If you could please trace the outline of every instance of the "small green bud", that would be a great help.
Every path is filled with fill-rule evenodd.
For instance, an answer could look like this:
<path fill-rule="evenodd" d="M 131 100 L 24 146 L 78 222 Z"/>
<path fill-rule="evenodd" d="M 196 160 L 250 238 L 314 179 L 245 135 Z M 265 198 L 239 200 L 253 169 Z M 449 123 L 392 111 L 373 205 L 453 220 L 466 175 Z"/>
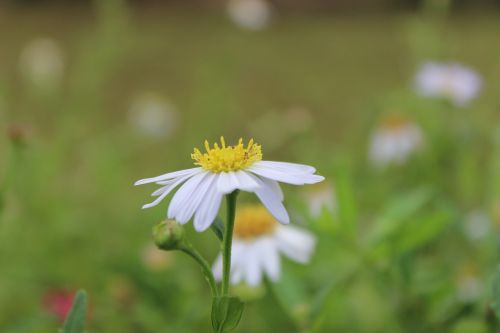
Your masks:
<path fill-rule="evenodd" d="M 154 241 L 158 248 L 165 250 L 172 250 L 179 249 L 184 241 L 184 229 L 179 223 L 174 220 L 166 220 L 161 222 L 153 228 L 153 237 Z"/>

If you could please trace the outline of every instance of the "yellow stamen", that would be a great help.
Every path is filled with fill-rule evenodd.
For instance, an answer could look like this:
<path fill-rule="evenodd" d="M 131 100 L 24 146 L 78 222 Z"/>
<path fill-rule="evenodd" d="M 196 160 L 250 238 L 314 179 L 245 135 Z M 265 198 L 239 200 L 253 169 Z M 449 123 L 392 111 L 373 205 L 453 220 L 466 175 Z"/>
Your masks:
<path fill-rule="evenodd" d="M 273 232 L 277 224 L 275 220 L 263 206 L 259 205 L 247 205 L 249 206 L 244 206 L 238 209 L 235 220 L 234 235 L 237 238 L 245 240 L 250 240 Z"/>
<path fill-rule="evenodd" d="M 241 170 L 251 166 L 254 162 L 262 160 L 262 155 L 261 146 L 254 143 L 252 138 L 245 149 L 242 138 L 240 138 L 237 145 L 231 146 L 226 146 L 224 137 L 220 137 L 221 148 L 216 142 L 212 149 L 206 139 L 204 145 L 207 153 L 202 153 L 199 149 L 195 148 L 191 156 L 195 163 L 204 169 L 215 173 Z"/>

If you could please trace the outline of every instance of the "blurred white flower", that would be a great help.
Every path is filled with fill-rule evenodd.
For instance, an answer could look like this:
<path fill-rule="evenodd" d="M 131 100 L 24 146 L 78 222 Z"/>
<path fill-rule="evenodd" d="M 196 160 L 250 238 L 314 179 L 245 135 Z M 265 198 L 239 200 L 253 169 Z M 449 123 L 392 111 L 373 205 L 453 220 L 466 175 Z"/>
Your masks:
<path fill-rule="evenodd" d="M 479 240 L 487 236 L 491 229 L 491 222 L 489 216 L 484 211 L 476 210 L 469 213 L 466 217 L 464 227 L 464 233 L 470 240 L 474 241 Z"/>
<path fill-rule="evenodd" d="M 178 124 L 178 118 L 175 106 L 159 95 L 152 93 L 143 93 L 135 97 L 130 106 L 129 113 L 129 121 L 140 133 L 151 138 L 162 139 L 170 136 L 175 130 Z"/>
<path fill-rule="evenodd" d="M 314 120 L 313 116 L 310 111 L 306 108 L 299 106 L 295 106 L 290 108 L 285 115 L 285 123 L 287 128 L 289 132 L 293 134 L 297 134 L 302 133 L 308 130 L 313 126 Z"/>
<path fill-rule="evenodd" d="M 31 41 L 25 46 L 20 55 L 20 69 L 23 76 L 33 84 L 41 87 L 52 86 L 59 84 L 64 73 L 65 65 L 63 52 L 57 41 L 49 38 L 40 38 Z"/>
<path fill-rule="evenodd" d="M 457 106 L 465 106 L 479 94 L 482 84 L 482 80 L 478 73 L 462 65 L 453 63 L 443 63 L 429 62 L 422 65 L 415 78 L 415 89 L 421 95 L 427 97 L 438 97 L 448 99 Z"/>
<path fill-rule="evenodd" d="M 238 284 L 243 281 L 252 286 L 258 286 L 266 275 L 272 281 L 280 280 L 281 272 L 281 254 L 294 261 L 304 264 L 308 263 L 315 247 L 316 239 L 312 234 L 302 229 L 289 225 L 285 226 L 280 224 L 269 214 L 265 208 L 259 205 L 242 206 L 237 211 L 232 249 L 231 276 L 231 284 Z M 218 256 L 213 267 L 214 275 L 217 280 L 222 280 L 222 255 Z"/>
<path fill-rule="evenodd" d="M 145 267 L 152 271 L 161 271 L 166 269 L 172 265 L 173 259 L 172 252 L 167 251 L 163 251 L 159 249 L 153 245 L 149 244 L 143 249 L 141 257 L 143 263 Z"/>
<path fill-rule="evenodd" d="M 305 199 L 308 205 L 310 215 L 315 218 L 319 218 L 324 208 L 331 213 L 336 209 L 336 199 L 335 195 L 334 188 L 329 182 L 325 182 L 316 184 L 309 187 L 305 192 Z"/>
<path fill-rule="evenodd" d="M 459 301 L 466 303 L 477 301 L 481 296 L 483 288 L 483 284 L 475 266 L 475 265 L 469 263 L 464 265 L 460 270 L 455 280 L 456 288 L 456 295 Z"/>
<path fill-rule="evenodd" d="M 374 165 L 378 167 L 384 167 L 390 164 L 396 164 L 400 165 L 406 162 L 409 157 L 423 145 L 423 133 L 418 125 L 399 115 L 391 115 L 384 120 L 374 133 L 371 139 L 369 154 L 369 158 Z"/>
<path fill-rule="evenodd" d="M 268 2 L 264 0 L 229 0 L 227 4 L 227 12 L 231 20 L 238 25 L 243 28 L 251 30 L 260 30 L 264 28 L 269 24 L 271 17 L 271 8 Z"/>

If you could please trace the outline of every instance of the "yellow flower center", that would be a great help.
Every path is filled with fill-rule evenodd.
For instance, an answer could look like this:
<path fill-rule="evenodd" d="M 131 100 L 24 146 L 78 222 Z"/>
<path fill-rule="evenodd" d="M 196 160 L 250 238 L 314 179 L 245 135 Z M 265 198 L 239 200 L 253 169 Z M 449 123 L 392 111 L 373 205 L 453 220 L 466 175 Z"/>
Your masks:
<path fill-rule="evenodd" d="M 205 139 L 205 145 L 206 153 L 202 153 L 199 149 L 195 148 L 191 156 L 195 163 L 204 169 L 215 173 L 241 170 L 251 166 L 254 162 L 262 160 L 262 155 L 261 146 L 254 143 L 253 139 L 251 139 L 246 147 L 244 145 L 242 139 L 239 139 L 238 144 L 233 146 L 226 146 L 224 137 L 221 137 L 221 147 L 216 142 L 212 149 L 209 144 Z"/>
<path fill-rule="evenodd" d="M 237 238 L 245 240 L 253 239 L 273 232 L 277 224 L 275 220 L 263 206 L 257 205 L 247 205 L 249 206 L 244 206 L 238 209 L 235 220 L 234 235 Z"/>

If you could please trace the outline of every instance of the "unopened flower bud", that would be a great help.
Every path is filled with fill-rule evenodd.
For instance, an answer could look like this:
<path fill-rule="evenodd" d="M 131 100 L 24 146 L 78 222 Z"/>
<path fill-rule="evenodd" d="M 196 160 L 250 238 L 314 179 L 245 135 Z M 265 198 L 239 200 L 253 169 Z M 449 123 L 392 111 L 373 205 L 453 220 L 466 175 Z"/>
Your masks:
<path fill-rule="evenodd" d="M 153 228 L 153 237 L 154 241 L 158 248 L 165 250 L 172 250 L 179 249 L 184 241 L 184 229 L 179 223 L 174 220 L 165 220 L 160 223 Z"/>

